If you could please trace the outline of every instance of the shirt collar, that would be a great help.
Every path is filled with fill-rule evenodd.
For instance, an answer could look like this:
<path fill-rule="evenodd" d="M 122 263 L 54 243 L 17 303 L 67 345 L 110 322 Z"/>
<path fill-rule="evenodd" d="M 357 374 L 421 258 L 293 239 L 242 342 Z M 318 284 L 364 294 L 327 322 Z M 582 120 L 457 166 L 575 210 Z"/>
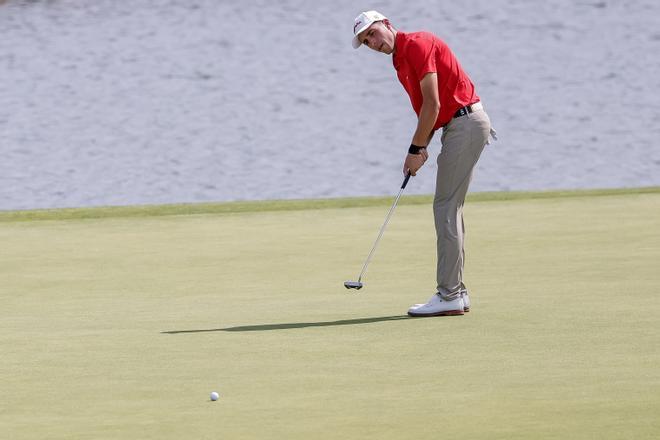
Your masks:
<path fill-rule="evenodd" d="M 401 63 L 400 61 L 403 55 L 402 55 L 404 48 L 405 43 L 407 39 L 407 34 L 398 30 L 395 37 L 394 48 L 394 53 L 392 58 L 394 67 L 397 71 Z"/>

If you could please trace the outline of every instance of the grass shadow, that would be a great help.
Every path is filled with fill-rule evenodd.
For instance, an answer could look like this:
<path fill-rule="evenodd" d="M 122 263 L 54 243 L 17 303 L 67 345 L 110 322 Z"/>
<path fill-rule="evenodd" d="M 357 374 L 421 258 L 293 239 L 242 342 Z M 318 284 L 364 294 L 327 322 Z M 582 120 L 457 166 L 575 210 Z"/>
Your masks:
<path fill-rule="evenodd" d="M 388 321 L 407 320 L 412 319 L 406 315 L 389 316 L 332 321 L 318 322 L 312 322 L 290 323 L 276 324 L 254 325 L 240 326 L 223 328 L 209 329 L 179 330 L 164 331 L 160 333 L 167 334 L 194 333 L 226 331 L 227 332 L 240 332 L 263 331 L 282 330 L 315 327 L 321 327 L 365 324 Z"/>

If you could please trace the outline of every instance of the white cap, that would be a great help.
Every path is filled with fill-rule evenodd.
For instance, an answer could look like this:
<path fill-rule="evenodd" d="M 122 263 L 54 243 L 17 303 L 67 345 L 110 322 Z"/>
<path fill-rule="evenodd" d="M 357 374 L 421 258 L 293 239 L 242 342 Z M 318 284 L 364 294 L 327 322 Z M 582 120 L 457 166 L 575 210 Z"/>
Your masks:
<path fill-rule="evenodd" d="M 388 19 L 384 15 L 374 10 L 364 12 L 360 13 L 355 19 L 353 29 L 354 36 L 352 41 L 352 45 L 354 49 L 360 48 L 361 43 L 357 36 L 371 25 L 376 22 Z"/>

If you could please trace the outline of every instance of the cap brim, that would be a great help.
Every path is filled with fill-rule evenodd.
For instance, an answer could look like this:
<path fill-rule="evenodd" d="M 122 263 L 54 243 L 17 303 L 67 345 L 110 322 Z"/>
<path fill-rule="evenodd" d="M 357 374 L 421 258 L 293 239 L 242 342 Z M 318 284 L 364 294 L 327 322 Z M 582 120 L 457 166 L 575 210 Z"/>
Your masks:
<path fill-rule="evenodd" d="M 364 31 L 370 26 L 376 22 L 374 21 L 375 22 L 371 22 L 367 23 L 357 30 L 354 37 L 352 41 L 352 45 L 354 49 L 355 49 L 359 48 L 362 44 L 358 38 L 358 35 Z"/>

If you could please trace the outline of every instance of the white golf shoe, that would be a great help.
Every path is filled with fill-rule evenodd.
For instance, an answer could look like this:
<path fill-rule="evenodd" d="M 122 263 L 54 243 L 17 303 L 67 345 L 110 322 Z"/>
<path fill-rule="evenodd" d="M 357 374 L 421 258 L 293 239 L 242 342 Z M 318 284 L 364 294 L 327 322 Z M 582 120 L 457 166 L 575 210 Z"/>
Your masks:
<path fill-rule="evenodd" d="M 451 301 L 443 300 L 439 295 L 434 294 L 426 304 L 411 307 L 408 311 L 408 315 L 414 317 L 448 316 L 457 315 L 464 315 L 464 305 L 463 298 L 459 297 Z"/>
<path fill-rule="evenodd" d="M 461 296 L 463 300 L 464 304 L 464 309 L 463 309 L 466 313 L 470 311 L 470 298 L 468 293 L 466 289 L 461 292 Z M 416 309 L 426 304 L 416 304 L 412 306 L 409 310 L 411 310 Z"/>
<path fill-rule="evenodd" d="M 470 298 L 467 290 L 465 290 L 461 292 L 461 296 L 463 300 L 464 304 L 464 312 L 469 312 L 470 310 Z"/>

